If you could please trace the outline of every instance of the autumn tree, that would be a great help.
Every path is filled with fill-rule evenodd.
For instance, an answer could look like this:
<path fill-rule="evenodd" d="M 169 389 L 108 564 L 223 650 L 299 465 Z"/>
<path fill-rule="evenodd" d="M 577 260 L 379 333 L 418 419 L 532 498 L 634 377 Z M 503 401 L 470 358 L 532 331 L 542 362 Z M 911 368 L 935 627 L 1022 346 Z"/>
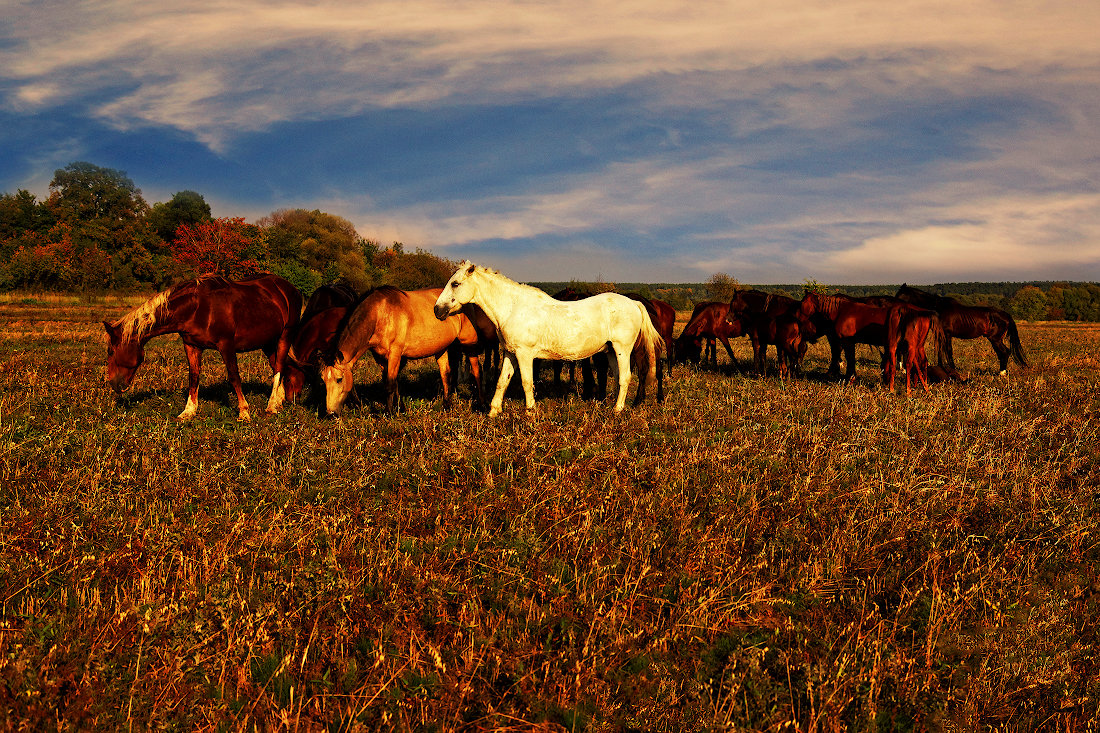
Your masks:
<path fill-rule="evenodd" d="M 709 300 L 724 302 L 728 303 L 732 298 L 734 293 L 741 287 L 738 281 L 731 276 L 725 273 L 715 273 L 709 279 L 706 284 L 707 296 Z"/>
<path fill-rule="evenodd" d="M 289 280 L 306 294 L 321 284 L 342 278 L 361 290 L 374 284 L 364 254 L 364 240 L 357 232 L 353 224 L 344 218 L 316 210 L 288 209 L 274 212 L 257 223 L 265 231 L 273 268 L 276 272 Z"/>
<path fill-rule="evenodd" d="M 258 226 L 247 224 L 243 218 L 227 218 L 211 219 L 194 225 L 181 224 L 178 228 L 171 246 L 173 257 L 179 264 L 199 276 L 219 275 L 224 277 L 237 278 L 265 271 L 266 247 L 264 232 Z"/>
<path fill-rule="evenodd" d="M 419 248 L 410 254 L 403 251 L 403 247 L 399 246 L 388 250 L 389 254 L 383 258 L 388 261 L 387 271 L 382 277 L 384 284 L 389 284 L 404 290 L 411 290 L 436 287 L 442 287 L 456 270 L 458 265 L 450 260 L 445 259 Z"/>
<path fill-rule="evenodd" d="M 156 277 L 156 263 L 150 251 L 157 239 L 146 218 L 149 208 L 131 179 L 124 172 L 83 162 L 76 162 L 55 171 L 46 205 L 57 222 L 65 225 L 66 240 L 57 239 L 53 243 L 62 248 L 71 248 L 78 266 L 85 262 L 90 268 L 85 277 L 79 278 L 81 289 L 125 290 L 134 288 Z M 110 263 L 106 273 L 100 272 L 97 264 L 105 260 Z"/>

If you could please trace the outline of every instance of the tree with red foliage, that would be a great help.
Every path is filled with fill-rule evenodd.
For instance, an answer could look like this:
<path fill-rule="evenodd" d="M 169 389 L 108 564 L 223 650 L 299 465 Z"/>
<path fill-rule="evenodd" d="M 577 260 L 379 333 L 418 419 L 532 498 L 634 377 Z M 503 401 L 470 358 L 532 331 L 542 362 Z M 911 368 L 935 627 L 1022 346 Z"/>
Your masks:
<path fill-rule="evenodd" d="M 171 248 L 174 259 L 200 276 L 218 275 L 233 278 L 238 278 L 265 271 L 262 262 L 266 244 L 263 230 L 254 225 L 246 224 L 244 219 L 225 217 L 191 225 L 182 224 L 177 228 Z"/>

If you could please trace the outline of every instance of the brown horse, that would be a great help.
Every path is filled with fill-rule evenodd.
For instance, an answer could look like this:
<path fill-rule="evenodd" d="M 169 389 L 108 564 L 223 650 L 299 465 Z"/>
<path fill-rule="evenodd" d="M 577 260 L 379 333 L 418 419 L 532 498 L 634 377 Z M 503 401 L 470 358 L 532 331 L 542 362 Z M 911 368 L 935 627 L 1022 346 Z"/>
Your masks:
<path fill-rule="evenodd" d="M 160 334 L 179 333 L 182 339 L 189 368 L 188 402 L 178 418 L 186 421 L 197 413 L 202 351 L 209 349 L 218 349 L 225 363 L 229 380 L 237 396 L 240 420 L 250 420 L 249 406 L 243 395 L 236 354 L 261 349 L 267 354 L 274 374 L 272 392 L 267 408 L 268 413 L 277 411 L 284 398 L 280 376 L 289 347 L 291 330 L 298 324 L 302 306 L 302 296 L 292 284 L 274 275 L 264 275 L 237 281 L 212 276 L 185 282 L 158 294 L 113 323 L 103 321 L 109 340 L 107 370 L 107 380 L 118 394 L 130 386 L 137 370 L 144 361 L 144 343 Z"/>
<path fill-rule="evenodd" d="M 890 308 L 859 301 L 839 295 L 828 295 L 807 291 L 802 299 L 798 313 L 799 319 L 820 331 L 833 336 L 844 353 L 846 364 L 845 379 L 849 384 L 855 382 L 855 343 L 862 343 L 886 348 L 887 338 L 887 326 Z"/>
<path fill-rule="evenodd" d="M 665 301 L 653 298 L 649 298 L 637 293 L 627 293 L 626 296 L 644 303 L 650 316 L 652 323 L 667 345 L 673 344 L 676 315 L 676 309 Z M 673 357 L 671 348 L 666 347 L 667 374 L 671 377 Z"/>
<path fill-rule="evenodd" d="M 358 300 L 359 294 L 350 284 L 339 281 L 318 287 L 310 296 L 303 311 L 299 325 L 295 329 L 283 374 L 283 383 L 287 399 L 295 400 L 308 380 L 314 387 L 320 386 L 320 356 L 331 351 L 335 344 L 339 326 L 349 307 Z"/>
<path fill-rule="evenodd" d="M 741 331 L 749 337 L 753 348 L 755 370 L 761 376 L 765 375 L 767 345 L 776 345 L 777 361 L 780 377 L 785 379 L 789 373 L 799 371 L 808 343 L 816 341 L 817 333 L 811 324 L 798 320 L 799 301 L 781 294 L 771 294 L 757 290 L 738 290 L 731 298 L 726 319 L 727 323 L 739 322 Z"/>
<path fill-rule="evenodd" d="M 322 369 L 322 378 L 326 387 L 326 406 L 329 414 L 338 414 L 353 386 L 353 370 L 359 358 L 368 350 L 382 369 L 382 377 L 387 396 L 386 409 L 393 414 L 401 405 L 397 378 L 406 359 L 436 358 L 443 383 L 443 404 L 449 408 L 452 391 L 457 382 L 458 359 L 466 352 L 476 385 L 478 408 L 484 405 L 478 354 L 480 337 L 471 320 L 464 314 L 458 313 L 441 321 L 434 314 L 433 307 L 443 288 L 403 291 L 387 285 L 367 293 L 345 318 L 330 364 Z"/>
<path fill-rule="evenodd" d="M 315 388 L 320 382 L 319 377 L 322 357 L 333 350 L 340 327 L 348 311 L 348 306 L 335 306 L 325 308 L 303 316 L 303 321 L 295 331 L 284 369 L 283 382 L 287 400 L 296 400 L 308 380 Z"/>
<path fill-rule="evenodd" d="M 886 351 L 884 359 L 885 382 L 893 393 L 899 348 L 903 347 L 906 360 L 906 396 L 911 395 L 911 383 L 915 375 L 927 393 L 929 389 L 928 364 L 925 350 L 925 346 L 928 335 L 932 333 L 938 350 L 943 348 L 944 334 L 937 314 L 933 311 L 903 303 L 891 306 L 888 317 Z"/>
<path fill-rule="evenodd" d="M 954 298 L 940 296 L 903 284 L 899 289 L 896 297 L 924 308 L 935 310 L 939 315 L 946 335 L 945 346 L 940 363 L 956 370 L 953 354 L 952 338 L 969 339 L 984 337 L 988 340 L 998 357 L 1001 375 L 1006 373 L 1010 356 L 1021 366 L 1028 366 L 1015 321 L 1007 312 L 993 307 L 964 305 Z M 1007 335 L 1010 345 L 1006 346 L 1004 340 Z"/>
<path fill-rule="evenodd" d="M 697 304 L 687 324 L 679 336 L 674 340 L 672 350 L 677 361 L 698 363 L 703 359 L 707 360 L 713 368 L 717 370 L 716 341 L 721 341 L 726 350 L 733 368 L 737 370 L 737 364 L 729 340 L 744 335 L 740 322 L 727 322 L 726 317 L 729 310 L 729 303 L 710 301 Z M 705 358 L 703 354 L 704 344 L 706 348 Z"/>

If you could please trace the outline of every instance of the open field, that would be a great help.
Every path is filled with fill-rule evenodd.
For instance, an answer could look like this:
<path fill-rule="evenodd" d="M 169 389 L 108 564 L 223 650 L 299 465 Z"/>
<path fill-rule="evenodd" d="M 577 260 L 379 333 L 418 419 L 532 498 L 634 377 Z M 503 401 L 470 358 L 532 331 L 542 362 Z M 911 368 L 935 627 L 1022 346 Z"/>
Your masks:
<path fill-rule="evenodd" d="M 544 380 L 533 417 L 511 398 L 500 418 L 439 407 L 433 363 L 411 364 L 403 383 L 408 410 L 395 418 L 381 414 L 374 365 L 358 370 L 366 405 L 333 422 L 298 404 L 265 417 L 269 377 L 259 354 L 241 358 L 254 422 L 238 424 L 219 356 L 207 353 L 199 417 L 180 425 L 187 371 L 178 339 L 154 339 L 131 393 L 118 400 L 103 385 L 104 341 L 100 320 L 121 313 L 122 304 L 0 303 L 0 707 L 4 729 L 349 730 L 1095 730 L 1100 692 L 1100 326 L 1024 323 L 1020 331 L 1033 366 L 999 378 L 988 343 L 956 342 L 956 359 L 974 379 L 907 398 L 877 389 L 873 353 L 861 350 L 860 384 L 848 389 L 820 381 L 827 355 L 824 345 L 810 347 L 807 379 L 786 381 L 679 366 L 667 382 L 667 402 L 621 413 L 562 395 Z M 749 345 L 741 339 L 738 357 L 747 366 Z"/>

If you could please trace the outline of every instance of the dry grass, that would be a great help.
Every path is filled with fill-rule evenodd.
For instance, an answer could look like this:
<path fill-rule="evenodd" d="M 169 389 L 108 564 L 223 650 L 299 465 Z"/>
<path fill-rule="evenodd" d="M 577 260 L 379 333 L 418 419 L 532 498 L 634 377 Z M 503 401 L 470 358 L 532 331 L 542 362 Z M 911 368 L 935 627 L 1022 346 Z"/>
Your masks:
<path fill-rule="evenodd" d="M 0 341 L 0 699 L 11 729 L 656 730 L 1084 730 L 1093 725 L 1100 690 L 1096 623 L 1100 585 L 1098 389 L 1100 332 L 1095 326 L 1032 324 L 1022 330 L 1033 366 L 998 378 L 989 345 L 960 342 L 956 357 L 975 379 L 908 399 L 875 389 L 872 354 L 862 353 L 859 386 L 844 389 L 812 378 L 824 369 L 822 348 L 809 353 L 810 379 L 786 382 L 678 366 L 669 382 L 667 402 L 615 415 L 605 407 L 553 394 L 548 382 L 532 418 L 514 398 L 496 421 L 462 407 L 440 411 L 431 364 L 410 365 L 405 414 L 383 416 L 375 387 L 361 389 L 369 406 L 328 422 L 300 405 L 238 425 L 218 356 L 209 355 L 199 418 L 179 426 L 187 373 L 178 341 L 153 340 L 133 394 L 117 402 L 102 384 L 104 305 L 3 305 L 0 319 L 22 335 Z M 258 416 L 267 397 L 261 358 L 242 359 L 248 395 Z"/>

